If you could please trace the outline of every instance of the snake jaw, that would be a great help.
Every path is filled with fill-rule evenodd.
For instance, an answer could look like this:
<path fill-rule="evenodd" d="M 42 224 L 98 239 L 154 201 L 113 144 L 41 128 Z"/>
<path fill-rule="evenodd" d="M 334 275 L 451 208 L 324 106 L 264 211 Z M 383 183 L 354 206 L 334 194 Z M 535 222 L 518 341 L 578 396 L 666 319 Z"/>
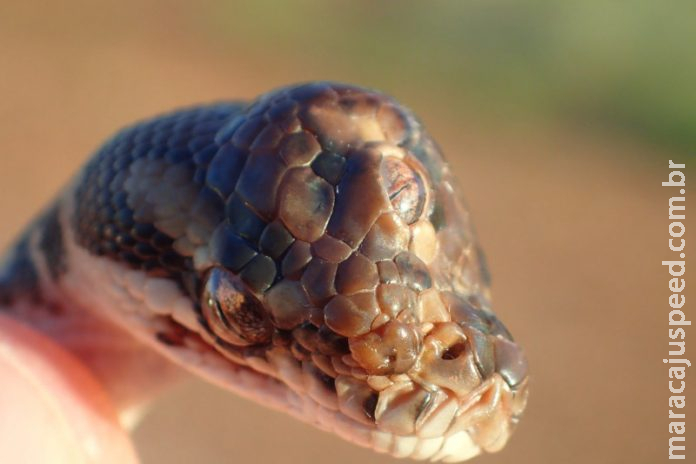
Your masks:
<path fill-rule="evenodd" d="M 399 456 L 455 461 L 502 448 L 524 408 L 528 383 L 526 362 L 521 350 L 489 308 L 489 282 L 484 260 L 457 186 L 436 145 L 409 111 L 380 93 L 341 84 L 317 83 L 290 87 L 267 94 L 251 104 L 225 104 L 174 113 L 127 129 L 106 144 L 86 169 L 70 199 L 74 246 L 72 268 L 81 267 L 80 278 L 92 278 L 90 269 L 106 263 L 131 269 L 126 301 L 119 295 L 100 304 L 102 313 L 119 307 L 123 326 L 149 337 L 156 347 L 212 381 L 279 408 L 365 446 Z M 129 292 L 141 279 L 156 290 Z M 76 299 L 83 285 L 70 276 L 71 283 Z"/>

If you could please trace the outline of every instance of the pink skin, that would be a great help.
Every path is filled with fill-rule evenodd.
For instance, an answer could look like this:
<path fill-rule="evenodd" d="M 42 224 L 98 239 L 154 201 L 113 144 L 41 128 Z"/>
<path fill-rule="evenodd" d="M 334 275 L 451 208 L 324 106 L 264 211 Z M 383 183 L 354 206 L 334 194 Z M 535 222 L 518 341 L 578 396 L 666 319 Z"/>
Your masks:
<path fill-rule="evenodd" d="M 9 318 L 0 316 L 0 420 L 0 462 L 49 462 L 57 464 L 90 462 L 128 464 L 137 462 L 137 457 L 125 431 L 119 426 L 115 407 L 102 387 L 90 372 L 71 354 L 41 334 Z"/>

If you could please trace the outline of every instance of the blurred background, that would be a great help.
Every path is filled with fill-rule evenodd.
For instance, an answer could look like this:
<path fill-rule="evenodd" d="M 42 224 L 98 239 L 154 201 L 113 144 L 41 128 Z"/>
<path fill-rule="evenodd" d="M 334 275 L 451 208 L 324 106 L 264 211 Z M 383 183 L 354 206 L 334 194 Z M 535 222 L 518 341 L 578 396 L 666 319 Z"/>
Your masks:
<path fill-rule="evenodd" d="M 661 360 L 668 354 L 667 319 L 668 275 L 660 260 L 669 259 L 667 203 L 670 194 L 659 185 L 668 178 L 667 160 L 687 160 L 687 197 L 693 198 L 696 133 L 696 2 L 622 1 L 587 0 L 580 2 L 520 1 L 352 1 L 250 2 L 126 0 L 110 1 L 68 0 L 57 2 L 1 0 L 0 5 L 0 213 L 0 245 L 4 247 L 26 222 L 52 197 L 105 138 L 125 123 L 180 106 L 219 99 L 248 98 L 291 82 L 325 78 L 386 90 L 419 114 L 455 168 L 473 212 L 493 276 L 494 307 L 527 351 L 532 373 L 531 399 L 525 416 L 508 446 L 500 453 L 479 458 L 479 463 L 655 463 L 667 459 L 668 373 Z M 144 464 L 260 462 L 311 463 L 398 462 L 354 446 L 193 379 L 160 398 L 133 436 Z M 692 405 L 686 411 L 689 425 L 695 412 Z"/>

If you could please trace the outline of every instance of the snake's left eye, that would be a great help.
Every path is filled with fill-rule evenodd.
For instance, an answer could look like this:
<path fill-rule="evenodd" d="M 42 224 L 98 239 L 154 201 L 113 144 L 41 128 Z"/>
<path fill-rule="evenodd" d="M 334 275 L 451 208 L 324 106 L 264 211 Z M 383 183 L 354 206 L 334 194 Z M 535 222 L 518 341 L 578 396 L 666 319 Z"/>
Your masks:
<path fill-rule="evenodd" d="M 213 333 L 226 342 L 238 346 L 245 346 L 265 343 L 270 341 L 273 331 L 273 327 L 261 302 L 247 290 L 243 282 L 234 274 L 224 269 L 214 268 L 207 274 L 206 283 L 201 298 L 201 304 L 202 312 Z"/>

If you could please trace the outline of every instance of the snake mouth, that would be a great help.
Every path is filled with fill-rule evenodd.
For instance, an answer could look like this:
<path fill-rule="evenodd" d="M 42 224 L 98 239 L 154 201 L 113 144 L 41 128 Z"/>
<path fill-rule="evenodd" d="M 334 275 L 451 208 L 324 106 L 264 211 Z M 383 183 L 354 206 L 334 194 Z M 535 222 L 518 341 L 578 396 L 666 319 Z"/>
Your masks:
<path fill-rule="evenodd" d="M 264 347 L 236 347 L 218 338 L 213 343 L 205 342 L 207 355 L 226 359 L 227 371 L 236 377 L 233 386 L 222 381 L 224 387 L 238 389 L 240 385 L 252 386 L 254 393 L 240 392 L 265 405 L 271 405 L 325 431 L 332 432 L 353 443 L 395 456 L 451 462 L 467 460 L 483 451 L 497 451 L 506 443 L 525 407 L 528 379 L 512 387 L 498 371 L 461 395 L 443 386 L 425 382 L 424 375 L 368 376 L 347 354 L 339 371 L 326 365 L 326 360 L 317 355 L 300 360 L 289 346 L 281 344 Z M 451 352 L 443 357 L 445 362 L 458 362 Z M 331 366 L 341 364 L 329 361 Z"/>
<path fill-rule="evenodd" d="M 202 293 L 200 318 L 206 330 L 202 337 L 208 349 L 225 358 L 233 371 L 255 379 L 258 388 L 275 391 L 278 407 L 322 429 L 337 433 L 349 441 L 397 456 L 450 461 L 465 460 L 483 451 L 497 451 L 505 444 L 525 407 L 528 381 L 524 356 L 500 321 L 491 314 L 477 309 L 457 295 L 448 293 L 439 296 L 453 320 L 419 324 L 392 320 L 362 336 L 342 337 L 324 326 L 318 328 L 308 321 L 291 330 L 280 329 L 263 316 L 262 303 L 245 292 L 233 275 L 213 270 L 208 273 L 208 283 Z M 254 343 L 248 338 L 250 334 L 265 343 Z"/>

